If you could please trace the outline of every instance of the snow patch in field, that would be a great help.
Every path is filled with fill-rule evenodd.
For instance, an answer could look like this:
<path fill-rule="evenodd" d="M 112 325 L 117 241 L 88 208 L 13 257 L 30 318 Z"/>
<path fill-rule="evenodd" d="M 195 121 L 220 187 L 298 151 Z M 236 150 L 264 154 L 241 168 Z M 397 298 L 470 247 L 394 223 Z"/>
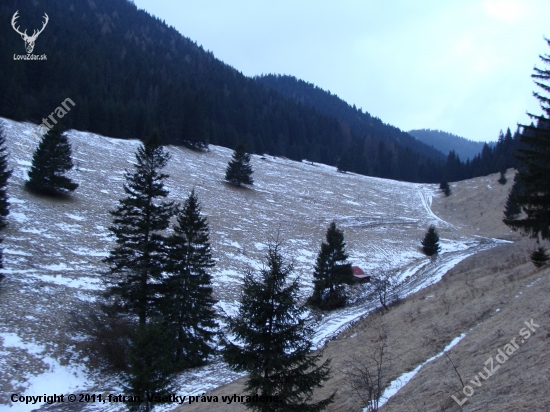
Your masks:
<path fill-rule="evenodd" d="M 26 381 L 22 384 L 25 388 L 25 392 L 19 394 L 23 396 L 31 396 L 61 394 L 67 394 L 79 391 L 84 391 L 90 386 L 90 382 L 87 376 L 83 365 L 62 365 L 55 359 L 49 356 L 40 356 L 40 360 L 46 365 L 47 371 L 38 375 L 27 375 Z M 35 356 L 45 354 L 45 347 L 34 343 L 24 342 L 15 334 L 11 333 L 2 333 L 0 336 L 4 341 L 3 347 L 13 347 L 21 349 Z M 41 402 L 34 404 L 26 404 L 23 402 L 16 402 L 9 405 L 0 404 L 0 412 L 9 412 L 18 411 L 25 412 L 35 410 L 46 402 Z"/>
<path fill-rule="evenodd" d="M 444 355 L 444 353 L 448 352 L 466 336 L 464 333 L 459 336 L 453 339 L 443 350 L 443 351 L 434 356 L 430 358 L 420 365 L 417 366 L 413 371 L 407 372 L 403 374 L 398 378 L 391 382 L 389 387 L 385 389 L 384 393 L 382 395 L 379 403 L 379 407 L 381 407 L 393 396 L 413 378 L 420 370 L 423 366 L 440 357 Z M 367 412 L 369 408 L 364 408 L 363 411 Z"/>
<path fill-rule="evenodd" d="M 17 222 L 22 223 L 26 222 L 28 219 L 26 215 L 23 213 L 10 211 L 10 217 L 16 220 Z"/>
<path fill-rule="evenodd" d="M 75 269 L 69 267 L 64 263 L 59 263 L 57 264 L 46 265 L 40 266 L 43 268 L 52 271 L 70 271 Z"/>
<path fill-rule="evenodd" d="M 4 254 L 8 254 L 22 256 L 32 256 L 31 254 L 18 250 L 14 250 L 9 248 L 5 248 L 3 252 Z"/>
<path fill-rule="evenodd" d="M 80 247 L 76 248 L 69 249 L 75 254 L 81 256 L 86 256 L 103 257 L 107 257 L 109 256 L 109 252 L 103 251 L 99 251 L 92 249 L 83 247 Z"/>
<path fill-rule="evenodd" d="M 74 220 L 79 221 L 83 221 L 87 219 L 83 217 L 82 216 L 68 213 L 65 213 L 66 216 Z"/>
<path fill-rule="evenodd" d="M 57 285 L 62 286 L 73 288 L 81 290 L 100 290 L 104 289 L 104 286 L 100 279 L 90 278 L 89 277 L 71 278 L 59 275 L 59 276 L 41 274 L 36 277 L 45 282 L 52 283 Z"/>

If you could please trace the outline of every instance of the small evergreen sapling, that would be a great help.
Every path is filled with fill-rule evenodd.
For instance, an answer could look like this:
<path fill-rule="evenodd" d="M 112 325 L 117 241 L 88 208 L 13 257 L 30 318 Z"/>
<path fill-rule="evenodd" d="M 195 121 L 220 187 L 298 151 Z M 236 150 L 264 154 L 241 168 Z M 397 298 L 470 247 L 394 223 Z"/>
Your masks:
<path fill-rule="evenodd" d="M 240 187 L 242 184 L 253 185 L 253 179 L 251 176 L 253 172 L 250 162 L 250 154 L 247 153 L 243 144 L 240 141 L 234 151 L 233 156 L 227 167 L 226 172 L 225 179 L 231 183 Z"/>
<path fill-rule="evenodd" d="M 530 257 L 534 265 L 538 268 L 539 268 L 545 265 L 550 258 L 545 248 L 539 246 L 536 250 L 532 252 Z"/>
<path fill-rule="evenodd" d="M 434 225 L 431 225 L 426 233 L 424 238 L 421 243 L 423 251 L 427 256 L 432 256 L 438 254 L 441 250 L 439 243 L 439 235 Z"/>
<path fill-rule="evenodd" d="M 162 303 L 165 322 L 175 331 L 176 339 L 176 353 L 175 362 L 180 368 L 200 366 L 215 351 L 213 339 L 217 325 L 215 320 L 216 314 L 212 306 L 217 302 L 212 295 L 212 277 L 207 271 L 214 266 L 209 240 L 209 229 L 206 217 L 202 217 L 197 196 L 193 190 L 185 202 L 183 209 L 179 211 L 173 235 L 168 239 L 168 260 L 166 268 L 167 275 L 162 283 Z"/>
<path fill-rule="evenodd" d="M 322 411 L 333 401 L 334 395 L 316 402 L 311 402 L 313 391 L 329 378 L 329 359 L 318 366 L 322 354 L 311 354 L 313 330 L 306 322 L 303 315 L 307 308 L 297 304 L 299 287 L 297 280 L 289 282 L 288 278 L 293 272 L 293 264 L 286 264 L 280 250 L 280 242 L 270 245 L 266 256 L 267 264 L 258 278 L 249 270 L 245 276 L 238 315 L 228 320 L 229 333 L 234 336 L 234 343 L 224 339 L 223 358 L 233 370 L 249 372 L 245 387 L 250 395 L 279 396 L 279 402 L 248 402 L 245 407 L 258 411 Z"/>
<path fill-rule="evenodd" d="M 314 290 L 312 296 L 308 299 L 308 303 L 322 309 L 333 309 L 344 306 L 346 302 L 346 298 L 343 287 L 344 284 L 352 284 L 354 280 L 351 264 L 346 262 L 348 255 L 345 250 L 344 233 L 336 228 L 335 222 L 332 222 L 327 230 L 326 237 L 326 242 L 322 242 L 320 251 L 317 258 L 314 274 Z"/>
<path fill-rule="evenodd" d="M 71 147 L 66 135 L 58 124 L 45 134 L 33 155 L 31 169 L 28 174 L 29 179 L 25 184 L 28 189 L 35 192 L 48 195 L 56 195 L 74 191 L 79 185 L 64 175 L 73 168 L 71 156 Z"/>
<path fill-rule="evenodd" d="M 498 183 L 502 184 L 500 185 L 505 185 L 507 182 L 506 175 L 505 177 L 506 172 L 506 168 L 502 168 L 500 172 L 500 176 L 498 180 Z"/>
<path fill-rule="evenodd" d="M 448 183 L 446 180 L 443 180 L 440 184 L 440 188 L 444 193 L 446 197 L 450 196 L 452 193 L 452 192 Z"/>

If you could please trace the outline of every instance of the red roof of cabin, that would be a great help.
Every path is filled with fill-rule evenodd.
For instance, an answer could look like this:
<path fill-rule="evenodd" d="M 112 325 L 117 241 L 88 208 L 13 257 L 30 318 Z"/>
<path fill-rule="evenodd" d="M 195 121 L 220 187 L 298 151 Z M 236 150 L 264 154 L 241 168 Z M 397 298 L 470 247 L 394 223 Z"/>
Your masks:
<path fill-rule="evenodd" d="M 352 266 L 352 270 L 354 275 L 358 276 L 363 275 L 365 275 L 364 271 L 360 268 L 357 266 Z"/>

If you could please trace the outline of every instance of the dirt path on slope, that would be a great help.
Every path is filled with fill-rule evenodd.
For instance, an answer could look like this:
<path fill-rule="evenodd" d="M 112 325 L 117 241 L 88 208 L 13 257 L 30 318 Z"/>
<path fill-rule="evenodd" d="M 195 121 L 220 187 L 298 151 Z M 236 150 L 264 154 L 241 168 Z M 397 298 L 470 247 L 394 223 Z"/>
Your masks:
<path fill-rule="evenodd" d="M 529 315 L 517 309 L 525 299 L 525 293 L 533 291 L 527 285 L 541 281 L 543 273 L 536 271 L 527 258 L 530 246 L 528 240 L 513 244 L 507 244 L 475 254 L 465 259 L 444 275 L 441 281 L 410 296 L 387 313 L 375 311 L 328 343 L 324 350 L 324 358 L 332 358 L 332 375 L 323 388 L 315 392 L 315 399 L 320 399 L 336 391 L 335 403 L 327 409 L 333 411 L 345 411 L 360 410 L 365 404 L 356 391 L 351 388 L 349 378 L 355 356 L 361 357 L 371 352 L 379 339 L 379 325 L 383 324 L 388 336 L 388 351 L 392 356 L 385 379 L 386 384 L 440 352 L 452 339 L 477 326 L 476 332 L 457 345 L 457 350 L 469 345 L 469 351 L 482 353 L 487 345 L 496 350 L 495 341 L 488 342 L 479 338 L 477 330 L 506 337 L 503 327 L 511 328 L 521 326 L 521 321 L 516 325 L 506 316 L 515 311 L 514 319 Z M 497 183 L 498 175 L 492 175 L 452 184 L 453 195 L 449 197 L 437 194 L 432 199 L 431 209 L 437 218 L 451 224 L 464 236 L 482 236 L 516 240 L 520 238 L 501 222 L 503 207 L 515 173 L 511 170 L 507 172 L 508 184 L 503 186 Z M 444 363 L 446 358 L 441 358 L 424 368 L 429 371 L 436 365 L 440 367 L 439 371 L 420 380 L 416 378 L 388 403 L 383 410 L 408 411 L 454 410 L 455 403 L 451 397 L 458 389 L 454 370 Z M 198 403 L 182 406 L 178 411 L 233 411 L 246 410 L 241 404 L 225 404 L 220 400 L 222 395 L 244 394 L 244 379 L 242 378 L 208 393 L 219 397 L 219 403 Z M 460 367 L 464 376 L 475 376 L 474 369 L 481 364 L 477 358 L 471 357 L 460 362 Z M 423 390 L 421 397 L 417 396 L 413 385 L 422 385 L 427 379 L 433 387 Z M 532 340 L 533 346 L 540 350 L 544 341 Z M 480 395 L 475 404 L 486 402 L 486 397 Z M 442 233 L 452 230 L 442 223 Z M 532 313 L 539 319 L 543 318 L 542 313 Z M 544 281 L 540 287 L 550 287 Z M 541 405 L 538 400 L 530 405 Z M 512 390 L 508 384 L 505 390 Z M 539 309 L 544 312 L 544 304 Z"/>

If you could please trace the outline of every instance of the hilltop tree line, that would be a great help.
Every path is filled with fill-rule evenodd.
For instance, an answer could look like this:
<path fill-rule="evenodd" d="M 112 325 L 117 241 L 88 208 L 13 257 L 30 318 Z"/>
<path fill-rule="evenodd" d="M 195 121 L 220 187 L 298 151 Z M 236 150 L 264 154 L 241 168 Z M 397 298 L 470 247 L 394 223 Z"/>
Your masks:
<path fill-rule="evenodd" d="M 449 151 L 447 156 L 395 127 L 385 124 L 380 120 L 359 108 L 350 105 L 336 96 L 313 85 L 292 76 L 270 75 L 255 77 L 257 82 L 267 86 L 300 103 L 314 108 L 325 114 L 336 117 L 345 131 L 345 139 L 342 143 L 343 149 L 338 157 L 337 166 L 342 172 L 351 172 L 372 176 L 406 181 L 438 183 L 443 180 L 456 181 L 498 172 L 503 168 L 517 167 L 517 161 L 513 154 L 519 143 L 519 137 L 517 132 L 513 138 L 509 130 L 504 135 L 501 131 L 496 146 L 484 145 L 480 153 L 464 162 L 454 151 Z"/>
<path fill-rule="evenodd" d="M 482 151 L 471 160 L 463 162 L 454 151 L 450 151 L 445 164 L 443 175 L 443 179 L 449 182 L 458 181 L 500 172 L 510 168 L 518 168 L 520 162 L 517 157 L 518 149 L 523 146 L 519 130 L 512 135 L 509 127 L 504 134 L 501 130 L 497 143 L 494 146 L 484 145 Z"/>
<path fill-rule="evenodd" d="M 218 60 L 209 52 L 127 0 L 96 0 L 92 2 L 74 2 L 69 6 L 62 0 L 53 0 L 47 3 L 47 13 L 52 17 L 36 43 L 35 53 L 48 55 L 45 61 L 14 61 L 12 55 L 25 53 L 21 37 L 12 30 L 0 38 L 1 49 L 10 52 L 0 55 L 0 115 L 19 121 L 28 120 L 38 124 L 69 96 L 76 105 L 63 120 L 67 128 L 89 131 L 110 137 L 146 139 L 146 132 L 157 128 L 165 144 L 185 144 L 202 150 L 207 143 L 233 148 L 241 140 L 251 153 L 279 155 L 298 160 L 305 158 L 331 165 L 336 163 L 344 135 L 336 119 L 285 98 L 275 91 L 262 86 L 233 68 Z M 20 26 L 30 28 L 42 21 L 44 6 L 20 0 L 0 4 L 0 20 L 9 22 L 18 9 Z"/>
<path fill-rule="evenodd" d="M 14 31 L 0 38 L 1 49 L 11 51 L 0 56 L 0 115 L 16 120 L 29 120 L 38 124 L 69 96 L 76 105 L 63 119 L 66 127 L 114 137 L 146 139 L 145 131 L 157 128 L 164 144 L 186 145 L 204 151 L 209 143 L 234 148 L 241 140 L 251 153 L 285 156 L 294 160 L 306 159 L 339 167 L 343 171 L 413 182 L 440 182 L 447 170 L 444 155 L 402 131 L 362 111 L 319 89 L 310 98 L 301 94 L 297 97 L 271 82 L 269 76 L 252 79 L 218 60 L 209 52 L 126 0 L 96 0 L 92 2 L 75 2 L 68 7 L 62 0 L 52 0 L 47 4 L 48 14 L 55 15 L 37 41 L 35 53 L 45 53 L 49 58 L 44 61 L 14 61 L 10 53 L 24 53 L 23 42 Z M 9 22 L 15 10 L 19 10 L 21 26 L 32 27 L 42 20 L 44 9 L 32 3 L 16 0 L 8 4 L 0 4 L 0 18 Z M 482 168 L 466 168 L 465 176 L 479 175 Z"/>

